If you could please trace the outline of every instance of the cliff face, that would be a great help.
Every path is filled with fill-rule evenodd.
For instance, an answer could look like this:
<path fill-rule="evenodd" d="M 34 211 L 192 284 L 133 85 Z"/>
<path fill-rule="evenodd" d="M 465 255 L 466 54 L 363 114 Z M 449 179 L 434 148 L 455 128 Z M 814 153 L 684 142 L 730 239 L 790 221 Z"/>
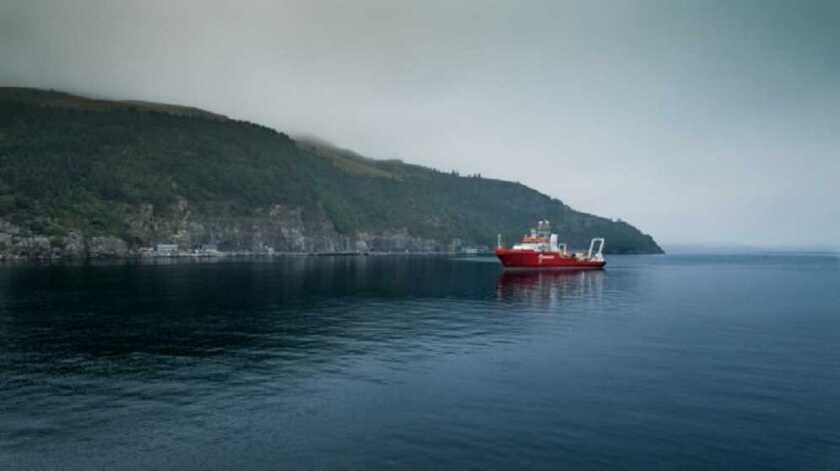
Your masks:
<path fill-rule="evenodd" d="M 125 221 L 131 228 L 130 243 L 118 236 L 91 235 L 78 231 L 71 231 L 62 236 L 48 236 L 0 219 L 0 259 L 109 258 L 121 258 L 141 255 L 158 241 L 178 246 L 180 252 L 199 251 L 211 244 L 222 253 L 262 254 L 275 253 L 365 253 L 369 252 L 390 253 L 442 253 L 458 248 L 439 241 L 412 236 L 406 229 L 385 231 L 373 234 L 361 232 L 351 235 L 344 235 L 337 232 L 331 222 L 324 216 L 318 225 L 303 224 L 302 208 L 292 208 L 281 205 L 257 209 L 251 217 L 218 218 L 210 214 L 193 214 L 186 200 L 182 200 L 177 209 L 181 213 L 174 217 L 154 218 L 154 209 L 150 204 L 137 208 L 135 213 L 126 215 Z"/>
<path fill-rule="evenodd" d="M 661 253 L 653 239 L 630 225 L 575 211 L 561 202 L 519 184 L 475 177 L 462 177 L 396 161 L 373 160 L 314 141 L 297 141 L 270 129 L 194 109 L 144 103 L 95 101 L 52 92 L 0 88 L 0 258 L 117 257 L 138 254 L 159 243 L 177 244 L 182 251 L 209 245 L 223 252 L 443 252 L 462 247 L 491 247 L 498 232 L 510 243 L 538 219 L 550 219 L 561 238 L 580 248 L 596 235 L 606 237 L 608 253 Z"/>

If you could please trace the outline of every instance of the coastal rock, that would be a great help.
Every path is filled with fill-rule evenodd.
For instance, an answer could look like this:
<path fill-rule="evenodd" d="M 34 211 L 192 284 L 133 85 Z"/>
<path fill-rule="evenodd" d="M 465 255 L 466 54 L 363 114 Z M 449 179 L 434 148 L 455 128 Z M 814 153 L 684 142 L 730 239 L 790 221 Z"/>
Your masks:
<path fill-rule="evenodd" d="M 129 254 L 127 243 L 120 238 L 109 236 L 91 237 L 88 242 L 88 256 L 91 258 L 115 258 L 124 257 Z"/>
<path fill-rule="evenodd" d="M 81 233 L 77 232 L 71 232 L 63 238 L 63 249 L 60 255 L 63 256 L 75 258 L 83 258 L 86 256 L 85 241 Z"/>
<path fill-rule="evenodd" d="M 415 252 L 418 253 L 428 253 L 447 252 L 446 246 L 438 241 L 416 237 L 409 234 L 406 229 L 392 231 L 386 231 L 380 234 L 362 233 L 357 234 L 357 243 L 360 242 L 372 252 L 395 253 Z"/>
<path fill-rule="evenodd" d="M 263 254 L 282 253 L 427 253 L 444 252 L 450 249 L 447 244 L 413 236 L 405 228 L 377 233 L 362 232 L 351 235 L 340 234 L 320 209 L 315 208 L 315 214 L 306 214 L 303 208 L 276 204 L 266 208 L 255 210 L 253 214 L 236 217 L 218 217 L 204 212 L 192 212 L 190 203 L 180 198 L 168 212 L 156 216 L 152 204 L 142 204 L 125 212 L 131 244 L 116 236 L 100 236 L 86 237 L 81 232 L 72 231 L 62 237 L 50 239 L 43 235 L 29 234 L 13 224 L 0 220 L 0 256 L 7 258 L 119 258 L 131 256 L 144 247 L 152 247 L 159 243 L 176 244 L 181 251 L 199 250 L 203 247 L 212 246 L 223 252 Z M 172 212 L 178 215 L 171 218 Z"/>
<path fill-rule="evenodd" d="M 52 254 L 51 246 L 49 238 L 42 236 L 32 236 L 18 239 L 16 246 L 16 252 L 21 255 L 31 258 L 41 259 L 50 258 Z"/>

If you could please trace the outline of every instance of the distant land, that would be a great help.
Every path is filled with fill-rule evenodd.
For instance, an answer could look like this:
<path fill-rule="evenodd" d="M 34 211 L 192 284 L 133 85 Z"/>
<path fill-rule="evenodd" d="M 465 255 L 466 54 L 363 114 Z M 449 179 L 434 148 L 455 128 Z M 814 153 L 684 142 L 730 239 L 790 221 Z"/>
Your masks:
<path fill-rule="evenodd" d="M 172 252 L 245 253 L 414 253 L 459 252 L 492 249 L 498 232 L 510 244 L 539 219 L 549 219 L 559 236 L 573 247 L 584 248 L 591 237 L 605 236 L 607 253 L 662 253 L 654 239 L 629 224 L 573 210 L 560 201 L 518 183 L 440 171 L 395 160 L 374 160 L 314 138 L 293 138 L 275 130 L 194 108 L 143 102 L 90 99 L 55 91 L 0 87 L 0 259 L 126 257 L 150 253 L 156 246 Z"/>
<path fill-rule="evenodd" d="M 681 244 L 666 244 L 664 248 L 669 254 L 676 255 L 743 255 L 747 254 L 754 255 L 836 255 L 840 252 L 837 248 L 825 245 L 799 245 L 795 246 L 769 245 L 764 246 L 760 245 L 725 243 L 685 243 Z"/>

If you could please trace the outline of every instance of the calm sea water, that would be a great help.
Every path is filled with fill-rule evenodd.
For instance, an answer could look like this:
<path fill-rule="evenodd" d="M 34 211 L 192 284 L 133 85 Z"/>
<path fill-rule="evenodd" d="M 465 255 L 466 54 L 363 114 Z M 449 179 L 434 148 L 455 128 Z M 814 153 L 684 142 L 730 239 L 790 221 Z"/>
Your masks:
<path fill-rule="evenodd" d="M 611 257 L 606 272 L 503 275 L 494 260 L 408 257 L 292 258 L 269 261 L 85 266 L 0 266 L 0 469 L 180 469 L 400 468 L 511 469 L 840 469 L 840 262 L 830 255 L 783 255 Z"/>

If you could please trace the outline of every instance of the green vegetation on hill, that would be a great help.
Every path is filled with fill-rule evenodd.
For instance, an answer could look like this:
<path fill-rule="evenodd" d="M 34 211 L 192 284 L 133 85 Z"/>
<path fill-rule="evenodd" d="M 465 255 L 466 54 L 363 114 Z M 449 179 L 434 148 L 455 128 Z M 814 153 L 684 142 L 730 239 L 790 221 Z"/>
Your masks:
<path fill-rule="evenodd" d="M 256 221 L 275 205 L 300 209 L 305 231 L 322 232 L 325 218 L 339 235 L 407 232 L 410 236 L 438 241 L 443 245 L 459 239 L 468 245 L 493 246 L 497 232 L 511 242 L 539 219 L 550 219 L 561 238 L 580 248 L 593 236 L 607 237 L 607 251 L 615 253 L 654 253 L 662 251 L 651 238 L 629 225 L 575 211 L 559 201 L 517 183 L 476 177 L 463 177 L 393 160 L 374 160 L 312 140 L 297 140 L 262 126 L 232 120 L 195 109 L 143 103 L 94 101 L 53 92 L 0 88 L 0 219 L 38 234 L 59 238 L 75 230 L 88 236 L 107 235 L 119 237 L 134 247 L 172 238 L 173 227 L 190 228 L 180 219 L 191 218 L 203 221 Z M 138 224 L 138 214 L 151 210 L 150 223 Z M 189 216 L 184 211 L 184 201 L 189 205 Z"/>

